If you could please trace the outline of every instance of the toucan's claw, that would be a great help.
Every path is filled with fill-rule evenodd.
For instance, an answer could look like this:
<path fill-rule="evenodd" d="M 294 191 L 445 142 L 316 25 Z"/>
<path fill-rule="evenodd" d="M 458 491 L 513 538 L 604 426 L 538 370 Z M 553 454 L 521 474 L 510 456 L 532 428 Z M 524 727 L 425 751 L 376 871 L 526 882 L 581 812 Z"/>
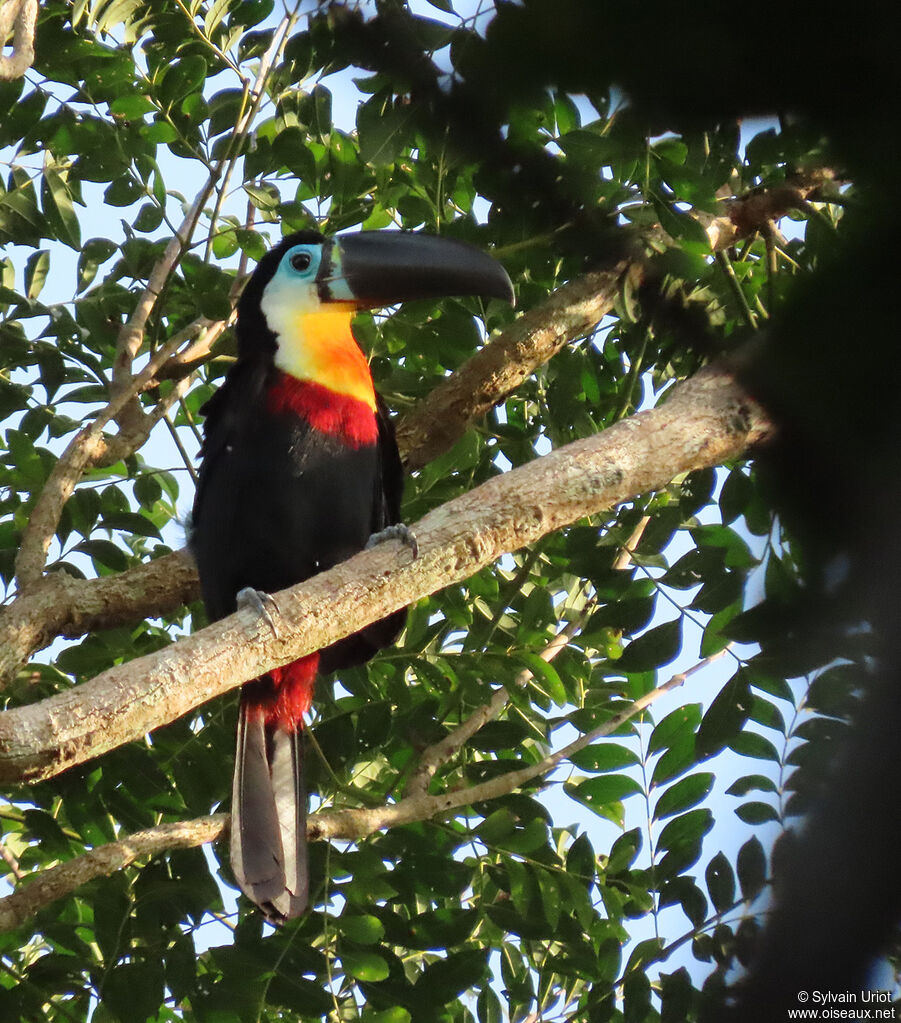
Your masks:
<path fill-rule="evenodd" d="M 399 522 L 371 535 L 365 546 L 367 550 L 387 540 L 398 539 L 406 546 L 410 548 L 414 560 L 418 557 L 419 549 L 415 534 L 408 526 Z"/>
<path fill-rule="evenodd" d="M 249 587 L 245 587 L 238 592 L 236 598 L 238 609 L 250 608 L 266 621 L 276 638 L 278 637 L 278 630 L 269 608 L 279 614 L 279 608 L 274 598 L 268 593 Z"/>

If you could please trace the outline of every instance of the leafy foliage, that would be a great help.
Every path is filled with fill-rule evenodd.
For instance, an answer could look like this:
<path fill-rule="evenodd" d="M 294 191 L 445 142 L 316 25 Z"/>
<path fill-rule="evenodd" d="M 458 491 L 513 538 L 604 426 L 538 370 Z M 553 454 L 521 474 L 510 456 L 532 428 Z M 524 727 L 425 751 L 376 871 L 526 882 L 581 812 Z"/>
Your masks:
<path fill-rule="evenodd" d="M 422 754 L 506 687 L 511 702 L 434 773 L 431 792 L 468 785 L 538 761 L 707 657 L 711 666 L 605 739 L 584 747 L 551 779 L 441 820 L 420 821 L 344 846 L 311 846 L 315 911 L 277 932 L 235 897 L 226 857 L 176 849 L 84 885 L 1 937 L 0 1014 L 4 1019 L 105 1021 L 359 1019 L 364 1023 L 527 1020 L 689 1020 L 747 954 L 755 935 L 774 834 L 807 808 L 858 695 L 854 666 L 867 655 L 866 635 L 838 637 L 827 661 L 785 641 L 784 624 L 803 566 L 752 463 L 700 471 L 538 543 L 413 606 L 402 641 L 366 667 L 319 685 L 310 783 L 328 807 L 376 806 L 401 795 Z M 651 406 L 713 354 L 731 351 L 781 307 L 838 243 L 841 209 L 855 194 L 826 185 L 792 208 L 785 238 L 748 232 L 714 256 L 704 225 L 722 200 L 784 187 L 825 166 L 828 141 L 806 120 L 745 126 L 712 112 L 699 123 L 653 123 L 599 73 L 529 75 L 517 56 L 514 5 L 478 14 L 458 0 L 379 4 L 377 12 L 337 6 L 300 18 L 265 1 L 48 3 L 41 5 L 34 71 L 0 87 L 0 245 L 0 576 L 12 597 L 17 549 L 55 464 L 77 430 L 109 403 L 123 324 L 198 194 L 198 224 L 146 323 L 140 355 L 148 356 L 197 320 L 228 318 L 239 278 L 281 233 L 316 224 L 328 232 L 396 226 L 466 239 L 495 252 L 515 279 L 519 310 L 540 309 L 553 289 L 628 252 L 640 252 L 646 283 L 625 282 L 613 316 L 561 351 L 407 484 L 407 522 L 498 473 Z M 137 830 L 208 813 L 228 800 L 235 713 L 229 698 L 47 782 L 14 790 L 0 807 L 10 883 Z M 51 543 L 47 571 L 100 578 L 165 555 L 181 545 L 202 407 L 234 357 L 228 331 L 184 378 L 161 376 L 137 398 L 144 415 L 164 407 L 166 425 L 89 468 L 66 503 Z M 412 304 L 356 326 L 382 395 L 404 414 L 516 315 L 501 304 L 463 300 Z M 205 624 L 195 605 L 56 643 L 8 680 L 7 707 L 58 693 Z M 572 637 L 552 663 L 539 656 L 564 628 Z M 562 16 L 555 32 L 574 41 L 582 30 Z M 489 91 L 487 69 L 507 80 Z"/>

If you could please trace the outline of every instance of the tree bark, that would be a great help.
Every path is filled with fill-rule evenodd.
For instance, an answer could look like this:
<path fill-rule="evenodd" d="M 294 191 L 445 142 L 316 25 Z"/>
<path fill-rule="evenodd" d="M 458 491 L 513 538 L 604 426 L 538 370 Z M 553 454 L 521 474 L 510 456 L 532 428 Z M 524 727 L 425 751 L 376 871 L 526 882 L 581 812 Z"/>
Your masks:
<path fill-rule="evenodd" d="M 360 554 L 329 571 L 278 594 L 277 634 L 251 611 L 242 610 L 158 652 L 112 668 L 84 684 L 34 704 L 0 713 L 0 781 L 34 781 L 52 776 L 140 736 L 252 678 L 320 648 L 430 593 L 468 577 L 497 558 L 568 524 L 646 492 L 663 487 L 676 475 L 736 458 L 771 435 L 773 427 L 763 410 L 742 390 L 726 366 L 708 367 L 675 389 L 661 407 L 635 415 L 594 436 L 573 443 L 489 481 L 427 514 L 414 528 L 419 542 L 419 556 L 411 561 L 408 549 L 394 542 Z"/>

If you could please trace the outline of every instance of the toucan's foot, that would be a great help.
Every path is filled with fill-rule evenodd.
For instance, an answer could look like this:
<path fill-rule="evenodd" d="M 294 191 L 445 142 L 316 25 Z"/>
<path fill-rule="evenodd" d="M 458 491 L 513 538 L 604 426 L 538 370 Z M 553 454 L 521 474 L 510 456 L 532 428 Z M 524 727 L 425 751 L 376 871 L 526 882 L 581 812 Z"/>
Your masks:
<path fill-rule="evenodd" d="M 249 587 L 245 587 L 238 592 L 236 598 L 238 609 L 248 608 L 253 610 L 267 622 L 276 638 L 278 635 L 278 630 L 269 609 L 279 612 L 278 606 L 274 598 L 268 593 Z"/>
<path fill-rule="evenodd" d="M 397 539 L 410 548 L 414 560 L 418 555 L 418 543 L 415 535 L 409 527 L 401 522 L 387 527 L 371 535 L 365 546 L 367 550 L 387 540 Z"/>

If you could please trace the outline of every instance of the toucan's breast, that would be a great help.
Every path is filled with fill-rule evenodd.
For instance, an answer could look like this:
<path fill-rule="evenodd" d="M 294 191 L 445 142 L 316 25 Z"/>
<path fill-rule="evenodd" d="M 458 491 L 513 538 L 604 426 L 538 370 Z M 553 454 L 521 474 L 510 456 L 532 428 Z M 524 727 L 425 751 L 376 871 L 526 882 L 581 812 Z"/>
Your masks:
<path fill-rule="evenodd" d="M 355 309 L 348 303 L 321 303 L 314 294 L 292 289 L 276 278 L 266 289 L 260 303 L 268 326 L 276 336 L 275 366 L 281 371 L 302 381 L 318 384 L 336 394 L 349 397 L 366 404 L 373 413 L 376 408 L 376 398 L 368 362 L 351 333 L 351 319 Z"/>
<path fill-rule="evenodd" d="M 277 371 L 267 393 L 267 410 L 274 414 L 287 414 L 300 417 L 316 431 L 330 436 L 351 448 L 375 445 L 378 438 L 378 427 L 374 410 L 367 402 L 348 394 L 333 390 L 317 382 L 300 379 L 287 372 Z"/>

